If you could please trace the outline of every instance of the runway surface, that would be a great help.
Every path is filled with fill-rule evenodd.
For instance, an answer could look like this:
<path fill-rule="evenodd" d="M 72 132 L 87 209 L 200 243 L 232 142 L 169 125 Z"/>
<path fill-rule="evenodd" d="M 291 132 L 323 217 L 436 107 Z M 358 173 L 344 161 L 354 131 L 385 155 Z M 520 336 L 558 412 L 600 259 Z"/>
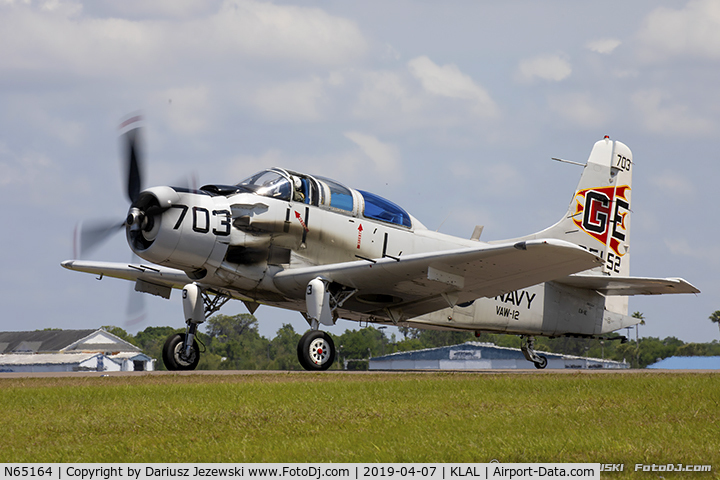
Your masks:
<path fill-rule="evenodd" d="M 364 375 L 443 374 L 451 373 L 456 374 L 481 375 L 506 375 L 529 374 L 542 375 L 565 374 L 600 375 L 623 374 L 720 374 L 719 370 L 675 370 L 653 369 L 547 369 L 543 370 L 533 369 L 488 369 L 486 370 L 388 370 L 354 371 L 331 370 L 323 372 L 291 371 L 229 370 L 214 370 L 178 371 L 171 372 L 167 371 L 109 372 L 86 371 L 80 372 L 0 372 L 0 379 L 64 377 L 72 378 L 85 377 L 109 377 L 148 376 L 148 377 L 173 375 L 178 376 L 220 376 L 285 375 L 336 375 L 340 374 L 357 375 Z"/>

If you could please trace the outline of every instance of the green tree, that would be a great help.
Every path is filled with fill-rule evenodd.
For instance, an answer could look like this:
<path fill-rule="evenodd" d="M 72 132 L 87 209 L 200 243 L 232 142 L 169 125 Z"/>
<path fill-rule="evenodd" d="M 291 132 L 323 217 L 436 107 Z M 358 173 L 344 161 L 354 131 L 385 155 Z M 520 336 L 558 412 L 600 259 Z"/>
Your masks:
<path fill-rule="evenodd" d="M 711 322 L 715 323 L 719 326 L 717 327 L 720 328 L 720 310 L 718 310 L 714 312 L 709 316 L 709 320 L 711 320 Z"/>
<path fill-rule="evenodd" d="M 275 337 L 270 342 L 270 356 L 271 360 L 268 368 L 275 370 L 299 370 L 302 368 L 298 360 L 297 351 L 297 346 L 300 340 L 301 334 L 295 332 L 292 324 L 284 324 L 277 332 Z"/>
<path fill-rule="evenodd" d="M 209 338 L 207 344 L 207 352 L 203 355 L 209 355 L 208 360 L 205 366 L 212 366 L 219 369 L 244 370 L 266 369 L 270 363 L 270 345 L 267 339 L 260 336 L 258 330 L 257 320 L 252 314 L 241 314 L 233 316 L 216 315 L 207 320 L 206 331 Z M 212 355 L 219 357 L 220 361 L 212 361 Z"/>
<path fill-rule="evenodd" d="M 680 356 L 720 356 L 720 344 L 715 340 L 711 343 L 690 343 L 682 345 L 676 350 L 675 355 Z"/>
<path fill-rule="evenodd" d="M 635 325 L 636 333 L 636 366 L 640 366 L 640 353 L 639 330 L 639 325 L 645 325 L 645 317 L 641 312 L 637 311 L 632 314 L 632 318 L 638 319 L 639 323 Z"/>
<path fill-rule="evenodd" d="M 257 326 L 257 320 L 252 314 L 241 314 L 233 316 L 216 315 L 207 320 L 206 331 L 209 336 L 216 339 L 224 343 L 240 336 L 247 330 Z"/>
<path fill-rule="evenodd" d="M 344 360 L 348 359 L 355 360 L 366 359 L 377 356 L 390 352 L 388 339 L 381 330 L 369 326 L 359 330 L 346 330 L 342 335 L 333 338 L 336 346 L 338 363 L 337 368 L 343 368 Z M 367 363 L 361 363 L 362 369 L 367 369 Z M 348 368 L 358 367 L 358 365 L 348 365 Z"/>

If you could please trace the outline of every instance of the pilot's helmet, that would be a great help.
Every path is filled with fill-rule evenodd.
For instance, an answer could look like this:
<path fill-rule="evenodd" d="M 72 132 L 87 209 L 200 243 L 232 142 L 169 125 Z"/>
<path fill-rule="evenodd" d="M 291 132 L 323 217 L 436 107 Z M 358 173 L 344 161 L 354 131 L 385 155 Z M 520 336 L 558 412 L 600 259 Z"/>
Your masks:
<path fill-rule="evenodd" d="M 297 190 L 301 190 L 302 186 L 302 182 L 300 178 L 296 176 L 292 176 L 294 187 Z"/>

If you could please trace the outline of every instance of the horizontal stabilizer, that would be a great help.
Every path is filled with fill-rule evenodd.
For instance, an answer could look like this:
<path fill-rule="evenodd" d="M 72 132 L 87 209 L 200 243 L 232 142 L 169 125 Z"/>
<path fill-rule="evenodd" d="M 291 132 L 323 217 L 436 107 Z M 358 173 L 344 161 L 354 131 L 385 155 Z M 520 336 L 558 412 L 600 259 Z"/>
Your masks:
<path fill-rule="evenodd" d="M 594 290 L 608 296 L 654 295 L 688 293 L 700 293 L 700 290 L 682 278 L 654 278 L 619 276 L 588 275 L 580 274 L 575 274 L 556 281 L 558 283 L 574 287 Z"/>

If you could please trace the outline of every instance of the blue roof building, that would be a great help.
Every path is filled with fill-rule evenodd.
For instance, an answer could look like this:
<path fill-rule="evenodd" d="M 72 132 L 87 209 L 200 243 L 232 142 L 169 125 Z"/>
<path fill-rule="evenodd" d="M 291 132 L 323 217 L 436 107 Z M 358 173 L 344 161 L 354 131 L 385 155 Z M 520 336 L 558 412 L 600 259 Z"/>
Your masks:
<path fill-rule="evenodd" d="M 521 350 L 516 348 L 499 347 L 491 343 L 468 342 L 458 345 L 411 351 L 401 352 L 369 359 L 369 370 L 449 370 L 520 369 L 534 368 L 533 364 L 526 360 Z M 629 368 L 629 364 L 615 361 L 545 352 L 537 352 L 548 359 L 547 369 L 622 369 Z"/>
<path fill-rule="evenodd" d="M 689 357 L 669 357 L 648 366 L 649 369 L 666 369 L 697 370 L 720 370 L 720 356 L 693 356 Z"/>

